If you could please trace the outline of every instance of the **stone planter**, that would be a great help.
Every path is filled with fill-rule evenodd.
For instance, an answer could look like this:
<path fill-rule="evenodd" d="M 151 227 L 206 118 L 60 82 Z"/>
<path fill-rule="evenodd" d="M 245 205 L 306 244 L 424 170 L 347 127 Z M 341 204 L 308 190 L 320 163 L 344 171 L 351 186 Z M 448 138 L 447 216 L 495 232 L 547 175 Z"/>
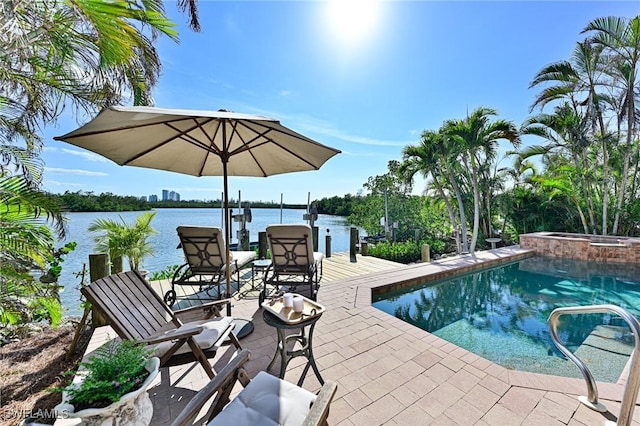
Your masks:
<path fill-rule="evenodd" d="M 75 412 L 74 407 L 68 399 L 67 393 L 63 391 L 63 402 L 54 408 L 59 418 L 81 418 L 81 425 L 92 426 L 148 426 L 151 421 L 153 413 L 153 407 L 147 391 L 148 387 L 158 374 L 160 362 L 159 358 L 154 357 L 149 359 L 145 368 L 151 373 L 137 390 L 123 395 L 120 400 L 106 407 L 100 408 L 91 408 L 85 409 Z M 79 383 L 83 378 L 79 376 Z"/>

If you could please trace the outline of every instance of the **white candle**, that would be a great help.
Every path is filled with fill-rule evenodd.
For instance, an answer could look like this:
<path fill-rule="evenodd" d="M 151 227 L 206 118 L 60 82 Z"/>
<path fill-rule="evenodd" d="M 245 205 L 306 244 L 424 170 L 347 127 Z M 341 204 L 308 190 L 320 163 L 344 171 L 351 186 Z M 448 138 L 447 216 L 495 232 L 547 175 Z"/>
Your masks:
<path fill-rule="evenodd" d="M 292 293 L 285 293 L 283 296 L 283 303 L 285 308 L 289 308 L 293 307 L 293 302 L 294 298 Z"/>
<path fill-rule="evenodd" d="M 294 296 L 293 299 L 293 308 L 296 313 L 299 313 L 303 311 L 304 305 L 304 299 L 300 296 Z"/>

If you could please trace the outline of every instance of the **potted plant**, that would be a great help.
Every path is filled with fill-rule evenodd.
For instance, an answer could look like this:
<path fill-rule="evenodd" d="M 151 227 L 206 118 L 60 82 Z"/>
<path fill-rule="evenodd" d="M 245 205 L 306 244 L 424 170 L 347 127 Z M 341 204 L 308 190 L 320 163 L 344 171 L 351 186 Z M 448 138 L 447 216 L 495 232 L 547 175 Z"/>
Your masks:
<path fill-rule="evenodd" d="M 96 244 L 95 249 L 100 252 L 104 253 L 108 253 L 112 264 L 112 273 L 122 272 L 122 258 L 127 257 L 130 269 L 140 271 L 143 259 L 154 254 L 153 248 L 149 240 L 151 236 L 158 232 L 150 225 L 157 212 L 145 212 L 136 218 L 135 222 L 131 224 L 126 223 L 121 216 L 119 221 L 108 219 L 97 219 L 92 222 L 87 230 L 90 232 L 101 232 L 94 239 Z"/>
<path fill-rule="evenodd" d="M 151 356 L 152 352 L 143 344 L 128 340 L 112 340 L 97 350 L 96 355 L 90 356 L 86 362 L 81 363 L 72 383 L 62 390 L 63 394 L 62 403 L 54 407 L 59 418 L 82 418 L 82 425 L 100 425 L 104 424 L 141 426 L 150 424 L 153 412 L 153 407 L 147 392 L 147 388 L 157 375 L 160 363 L 159 358 Z"/>

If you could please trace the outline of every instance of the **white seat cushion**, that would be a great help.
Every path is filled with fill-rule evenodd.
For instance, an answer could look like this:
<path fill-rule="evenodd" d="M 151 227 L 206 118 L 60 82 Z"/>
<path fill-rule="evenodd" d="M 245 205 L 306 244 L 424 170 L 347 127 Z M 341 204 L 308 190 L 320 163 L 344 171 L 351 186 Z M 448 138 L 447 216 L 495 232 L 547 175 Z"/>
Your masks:
<path fill-rule="evenodd" d="M 316 395 L 298 386 L 261 371 L 251 381 L 248 386 L 239 393 L 208 425 L 259 426 L 281 425 L 286 426 L 297 426 L 302 424 L 310 410 L 311 404 L 316 400 Z"/>
<path fill-rule="evenodd" d="M 240 268 L 244 267 L 244 266 L 258 257 L 255 251 L 231 251 L 230 254 L 232 257 L 232 262 L 231 260 L 232 267 L 231 271 L 235 272 L 236 268 L 235 267 L 237 261 L 237 267 Z"/>
<path fill-rule="evenodd" d="M 202 332 L 193 336 L 197 344 L 204 350 L 208 349 L 214 345 L 219 340 L 221 336 L 232 324 L 233 318 L 228 316 L 216 317 L 210 319 L 188 322 L 181 326 L 177 330 L 189 329 L 198 326 L 203 328 Z M 154 356 L 161 357 L 173 346 L 174 342 L 168 341 L 159 343 L 153 347 L 154 352 Z M 190 352 L 191 350 L 187 343 L 186 343 L 179 348 L 175 354 L 181 354 Z"/>

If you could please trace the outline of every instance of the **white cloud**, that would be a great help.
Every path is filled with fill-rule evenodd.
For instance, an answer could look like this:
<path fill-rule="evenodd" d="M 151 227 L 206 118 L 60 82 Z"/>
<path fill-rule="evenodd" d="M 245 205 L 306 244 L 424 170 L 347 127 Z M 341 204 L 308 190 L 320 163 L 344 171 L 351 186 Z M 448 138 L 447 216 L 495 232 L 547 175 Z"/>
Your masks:
<path fill-rule="evenodd" d="M 45 185 L 49 186 L 70 187 L 76 187 L 80 188 L 83 187 L 83 184 L 79 183 L 62 182 L 51 180 L 45 180 Z"/>
<path fill-rule="evenodd" d="M 347 142 L 372 146 L 404 146 L 415 143 L 415 140 L 396 141 L 379 139 L 368 137 L 350 134 L 335 128 L 332 124 L 325 121 L 304 115 L 291 115 L 283 114 L 273 111 L 259 109 L 249 106 L 245 106 L 245 110 L 249 111 L 252 110 L 257 114 L 269 117 L 277 117 L 280 122 L 286 125 L 290 125 L 294 122 L 296 130 L 301 131 L 306 131 L 336 138 Z"/>
<path fill-rule="evenodd" d="M 63 148 L 61 150 L 63 153 L 80 157 L 88 161 L 99 162 L 108 162 L 109 160 L 99 155 L 86 151 L 80 151 Z"/>
<path fill-rule="evenodd" d="M 104 157 L 94 153 L 87 151 L 82 151 L 74 150 L 66 148 L 48 147 L 44 147 L 42 151 L 57 153 L 61 152 L 62 153 L 71 155 L 76 156 L 88 161 L 99 162 L 108 162 L 111 161 Z"/>
<path fill-rule="evenodd" d="M 52 168 L 51 168 L 45 167 L 45 173 L 58 174 L 74 175 L 87 176 L 108 176 L 108 173 L 100 172 L 96 172 L 87 170 L 77 169 Z"/>

